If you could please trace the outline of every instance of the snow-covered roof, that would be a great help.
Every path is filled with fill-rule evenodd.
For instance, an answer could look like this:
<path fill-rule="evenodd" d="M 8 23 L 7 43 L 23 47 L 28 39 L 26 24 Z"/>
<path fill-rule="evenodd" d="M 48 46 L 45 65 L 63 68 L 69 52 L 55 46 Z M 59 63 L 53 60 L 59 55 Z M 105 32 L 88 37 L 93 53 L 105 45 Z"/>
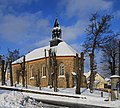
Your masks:
<path fill-rule="evenodd" d="M 116 75 L 112 75 L 112 76 L 109 77 L 111 78 L 120 78 L 120 76 Z"/>
<path fill-rule="evenodd" d="M 83 74 L 86 76 L 87 79 L 90 75 L 91 73 L 91 71 L 88 72 Z"/>
<path fill-rule="evenodd" d="M 109 82 L 110 80 L 110 78 L 105 78 L 105 81 Z"/>
<path fill-rule="evenodd" d="M 46 57 L 48 57 L 48 50 L 51 49 L 51 50 L 56 52 L 56 56 L 76 56 L 76 53 L 79 53 L 76 51 L 69 45 L 65 42 L 63 41 L 64 42 L 60 42 L 57 46 L 51 47 L 49 45 L 41 48 L 38 48 L 25 55 L 26 62 L 27 61 L 32 61 L 30 60 L 40 59 L 45 57 L 45 49 L 46 51 Z M 16 64 L 17 63 L 23 62 L 23 57 L 20 58 L 12 63 L 12 64 Z"/>

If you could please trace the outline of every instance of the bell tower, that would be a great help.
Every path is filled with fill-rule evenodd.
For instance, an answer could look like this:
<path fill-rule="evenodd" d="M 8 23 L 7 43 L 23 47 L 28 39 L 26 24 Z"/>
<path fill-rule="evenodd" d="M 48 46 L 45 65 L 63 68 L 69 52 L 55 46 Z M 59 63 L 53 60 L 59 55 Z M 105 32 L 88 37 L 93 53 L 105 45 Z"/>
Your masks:
<path fill-rule="evenodd" d="M 57 18 L 56 18 L 53 29 L 52 30 L 52 40 L 50 40 L 50 47 L 55 46 L 57 46 L 61 41 L 62 43 L 61 34 L 61 29 Z"/>

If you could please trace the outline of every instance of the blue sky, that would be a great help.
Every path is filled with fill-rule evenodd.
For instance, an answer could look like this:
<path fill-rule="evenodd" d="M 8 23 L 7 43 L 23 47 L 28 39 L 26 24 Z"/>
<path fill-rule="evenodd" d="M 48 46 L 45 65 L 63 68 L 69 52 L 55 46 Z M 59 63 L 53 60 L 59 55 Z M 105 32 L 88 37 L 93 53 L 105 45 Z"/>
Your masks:
<path fill-rule="evenodd" d="M 111 28 L 116 32 L 120 30 L 120 0 L 0 0 L 0 54 L 5 54 L 6 56 L 8 47 L 11 50 L 16 49 L 20 49 L 20 54 L 24 54 L 36 48 L 48 45 L 48 43 L 51 38 L 51 32 L 57 14 L 62 30 L 62 38 L 69 44 L 80 51 L 81 47 L 81 45 L 85 37 L 85 28 L 87 27 L 91 13 L 98 12 L 102 13 L 106 13 L 114 15 L 114 19 L 112 20 L 112 24 Z"/>

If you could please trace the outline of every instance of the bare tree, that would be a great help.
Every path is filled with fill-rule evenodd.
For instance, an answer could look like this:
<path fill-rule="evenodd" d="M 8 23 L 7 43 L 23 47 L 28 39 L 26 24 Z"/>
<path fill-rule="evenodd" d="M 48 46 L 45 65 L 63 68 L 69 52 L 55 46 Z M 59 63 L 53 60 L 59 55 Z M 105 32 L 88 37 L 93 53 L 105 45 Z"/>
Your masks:
<path fill-rule="evenodd" d="M 15 60 L 19 58 L 20 57 L 19 54 L 19 50 L 14 49 L 16 50 L 13 51 L 10 51 L 8 48 L 8 55 L 5 60 L 5 58 L 2 58 L 4 57 L 0 55 L 0 63 L 2 74 L 1 73 L 2 79 L 2 85 L 6 84 L 5 83 L 6 77 L 5 78 L 7 70 L 8 69 L 9 69 L 10 75 L 10 80 L 11 86 L 13 86 L 13 82 L 12 73 L 12 64 L 13 60 Z"/>
<path fill-rule="evenodd" d="M 80 76 L 81 78 L 80 65 L 80 59 L 77 53 L 76 56 L 76 79 L 77 77 L 76 84 L 76 92 L 75 90 L 76 94 L 81 94 L 80 89 L 81 84 L 81 80 Z"/>
<path fill-rule="evenodd" d="M 25 56 L 23 56 L 23 60 L 22 69 L 22 82 L 24 88 L 25 86 Z M 27 79 L 26 78 L 26 80 L 27 80 Z"/>
<path fill-rule="evenodd" d="M 80 90 L 83 83 L 83 79 L 84 67 L 84 54 L 85 53 L 81 52 L 81 57 L 78 56 L 78 54 L 76 54 L 76 75 L 77 81 L 76 90 L 76 94 L 81 94 L 81 91 Z"/>
<path fill-rule="evenodd" d="M 94 66 L 95 50 L 99 48 L 100 48 L 101 45 L 104 44 L 105 40 L 106 41 L 108 34 L 112 32 L 109 28 L 110 26 L 110 22 L 112 18 L 112 16 L 111 15 L 107 15 L 107 14 L 100 17 L 97 13 L 93 14 L 92 15 L 92 16 L 90 20 L 90 24 L 89 24 L 87 29 L 86 30 L 88 36 L 85 41 L 83 46 L 85 50 L 85 52 L 90 52 L 91 61 L 89 62 L 91 62 L 90 65 L 91 63 L 90 68 L 91 72 L 90 79 L 90 93 L 94 92 L 93 91 L 94 75 L 93 76 L 94 72 L 93 68 Z"/>
<path fill-rule="evenodd" d="M 52 49 L 48 50 L 49 55 L 48 60 L 49 61 L 48 64 L 48 84 L 50 87 L 51 89 L 52 85 L 52 55 L 51 50 Z"/>
<path fill-rule="evenodd" d="M 57 77 L 58 77 L 57 74 L 57 66 L 56 53 L 54 52 L 52 53 L 53 59 L 53 67 L 54 79 L 54 91 L 57 92 L 57 82 L 58 84 Z"/>
<path fill-rule="evenodd" d="M 83 83 L 83 79 L 84 69 L 84 54 L 85 53 L 81 52 L 80 65 L 80 72 L 81 70 L 80 75 L 81 87 Z"/>
<path fill-rule="evenodd" d="M 116 73 L 117 70 L 118 72 L 118 64 L 119 60 L 118 62 L 119 50 L 119 44 L 117 39 L 113 38 L 113 39 L 104 44 L 103 48 L 102 49 L 102 60 L 101 58 L 102 61 L 101 62 L 103 66 L 103 70 L 106 71 L 107 74 L 110 75 L 115 75 Z"/>
<path fill-rule="evenodd" d="M 13 85 L 13 81 L 12 68 L 12 62 L 16 60 L 20 57 L 20 54 L 18 49 L 16 49 L 12 51 L 11 52 L 8 48 L 8 55 L 6 60 L 6 64 L 8 61 L 8 66 L 10 74 L 10 83 L 12 87 Z M 6 68 L 7 68 L 7 67 L 6 66 Z"/>
<path fill-rule="evenodd" d="M 8 61 L 5 61 L 4 56 L 0 56 L 0 64 L 1 70 L 2 74 L 1 72 L 1 77 L 2 85 L 5 85 L 6 84 L 5 80 L 6 82 L 6 73 L 8 65 Z"/>
<path fill-rule="evenodd" d="M 69 88 L 69 76 L 68 72 L 65 73 L 66 81 L 66 87 Z"/>
<path fill-rule="evenodd" d="M 1 62 L 1 66 L 2 76 L 1 75 L 2 85 L 6 84 L 5 83 L 5 78 L 4 65 L 5 63 L 4 58 Z"/>
<path fill-rule="evenodd" d="M 9 59 L 9 63 L 10 75 L 10 83 L 12 87 L 13 85 L 13 80 L 12 67 L 12 58 Z"/>
<path fill-rule="evenodd" d="M 12 51 L 9 49 L 8 50 L 8 57 L 6 58 L 8 58 L 12 57 L 12 61 L 14 61 L 18 59 L 19 57 L 20 59 L 20 56 L 19 49 L 16 49 Z"/>
<path fill-rule="evenodd" d="M 41 73 L 39 69 L 38 70 L 38 80 L 39 88 L 41 91 Z"/>
<path fill-rule="evenodd" d="M 119 42 L 119 77 L 120 75 L 120 40 Z"/>

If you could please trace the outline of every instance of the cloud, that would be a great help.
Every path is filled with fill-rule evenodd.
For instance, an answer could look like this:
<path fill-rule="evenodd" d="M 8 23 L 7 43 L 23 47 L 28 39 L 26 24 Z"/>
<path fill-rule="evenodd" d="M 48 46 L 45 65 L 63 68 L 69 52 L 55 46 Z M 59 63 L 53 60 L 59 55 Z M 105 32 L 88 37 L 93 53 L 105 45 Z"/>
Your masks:
<path fill-rule="evenodd" d="M 0 0 L 0 5 L 8 6 L 11 5 L 15 5 L 19 6 L 28 4 L 29 5 L 33 2 L 37 2 L 39 0 Z"/>
<path fill-rule="evenodd" d="M 28 44 L 22 48 L 20 49 L 20 53 L 21 51 L 24 55 L 25 54 L 37 48 L 43 47 L 49 44 L 50 38 L 51 37 L 47 37 L 41 40 L 39 40 L 33 43 L 29 44 Z"/>
<path fill-rule="evenodd" d="M 81 43 L 74 43 L 70 45 L 77 51 L 80 52 L 84 51 L 83 50 L 83 49 L 81 45 L 79 44 Z"/>
<path fill-rule="evenodd" d="M 67 17 L 71 18 L 72 17 L 76 17 L 76 16 L 80 18 L 83 17 L 85 18 L 87 16 L 92 12 L 92 13 L 97 11 L 110 9 L 112 6 L 112 2 L 108 1 L 100 0 L 69 0 L 66 2 L 65 2 L 62 0 L 62 6 L 66 6 L 64 8 L 64 13 Z"/>
<path fill-rule="evenodd" d="M 14 16 L 15 15 L 8 15 L 4 17 L 1 23 L 0 29 L 0 33 L 2 37 L 11 41 L 17 41 L 18 40 L 19 41 L 22 37 L 22 35 L 25 39 L 26 36 L 22 33 L 26 33 L 27 32 L 26 29 L 29 28 L 30 25 L 28 21 L 23 18 Z"/>
<path fill-rule="evenodd" d="M 108 1 L 100 0 L 72 0 L 64 1 L 66 0 L 61 0 L 60 4 L 58 5 L 63 11 L 61 12 L 61 16 L 66 19 L 72 21 L 70 20 L 74 20 L 74 22 L 71 26 L 70 23 L 71 23 L 70 21 L 69 26 L 64 26 L 62 27 L 63 35 L 63 39 L 66 41 L 72 41 L 77 39 L 77 38 L 82 36 L 85 32 L 85 30 L 88 24 L 89 19 L 91 14 L 98 11 L 102 11 L 109 10 L 112 6 L 113 5 L 112 2 Z"/>
<path fill-rule="evenodd" d="M 38 39 L 42 39 L 47 37 L 50 33 L 50 27 L 49 20 L 45 17 L 43 16 L 42 11 L 40 11 L 33 13 L 33 14 L 28 11 L 20 12 L 18 11 L 20 10 L 16 10 L 16 7 L 21 9 L 22 6 L 22 9 L 26 7 L 26 5 L 30 5 L 34 2 L 38 2 L 40 0 L 0 0 L 0 37 L 10 42 L 19 43 L 23 44 L 23 42 L 26 42 L 31 40 L 31 39 L 35 41 Z"/>
<path fill-rule="evenodd" d="M 120 19 L 120 10 L 119 10 L 115 12 L 114 11 L 114 16 L 116 19 Z"/>
<path fill-rule="evenodd" d="M 26 8 L 27 6 L 31 6 L 35 3 L 39 1 L 40 0 L 0 0 L 0 14 L 7 15 L 5 14 L 11 13 L 17 15 L 18 15 L 23 12 L 28 11 Z"/>
<path fill-rule="evenodd" d="M 35 43 L 34 42 L 34 46 L 38 47 L 42 47 L 48 45 L 50 40 L 50 37 L 46 38 L 42 40 L 38 41 Z"/>
<path fill-rule="evenodd" d="M 22 41 L 25 40 L 23 41 L 27 40 L 25 41 L 32 39 L 39 39 L 37 38 L 41 39 L 44 38 L 44 37 L 49 35 L 50 31 L 50 27 L 48 19 L 44 18 L 44 19 L 40 17 L 41 15 L 42 17 L 41 12 L 36 13 L 32 14 L 28 13 L 23 13 L 18 16 L 12 15 L 14 14 L 9 14 L 2 16 L 0 23 L 1 27 L 0 25 L 0 37 L 1 37 L 9 41 L 14 42 L 18 42 L 19 44 L 19 41 Z"/>
<path fill-rule="evenodd" d="M 62 29 L 63 39 L 66 41 L 74 40 L 78 37 L 83 35 L 81 34 L 84 34 L 85 30 L 86 25 L 87 27 L 88 21 L 80 20 L 78 20 L 74 25 L 70 26 L 63 26 Z"/>

